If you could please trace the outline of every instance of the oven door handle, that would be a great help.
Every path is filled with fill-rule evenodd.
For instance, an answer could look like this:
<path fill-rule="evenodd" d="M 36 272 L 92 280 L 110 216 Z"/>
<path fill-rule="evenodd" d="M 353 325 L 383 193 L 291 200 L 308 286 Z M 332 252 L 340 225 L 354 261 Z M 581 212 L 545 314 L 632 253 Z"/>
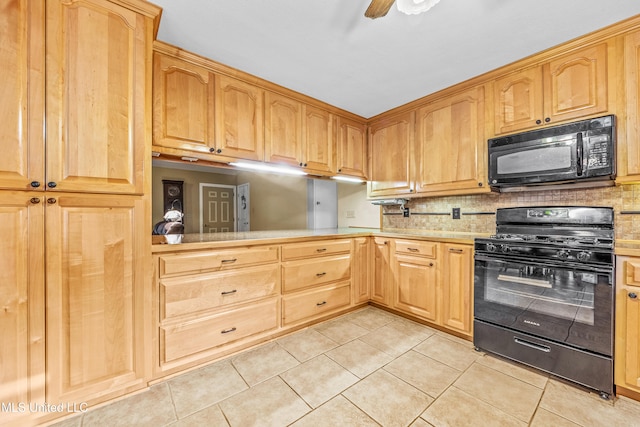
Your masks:
<path fill-rule="evenodd" d="M 549 261 L 537 262 L 512 256 L 496 255 L 491 255 L 489 256 L 476 253 L 474 259 L 475 261 L 488 262 L 515 263 L 523 265 L 563 269 L 575 271 L 579 271 L 592 273 L 613 274 L 613 267 L 592 266 L 567 262 L 555 262 Z"/>

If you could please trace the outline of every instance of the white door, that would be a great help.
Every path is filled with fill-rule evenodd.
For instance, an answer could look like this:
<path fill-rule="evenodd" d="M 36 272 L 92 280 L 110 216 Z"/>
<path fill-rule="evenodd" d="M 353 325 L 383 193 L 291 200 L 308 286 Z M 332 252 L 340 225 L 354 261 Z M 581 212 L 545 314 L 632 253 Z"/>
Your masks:
<path fill-rule="evenodd" d="M 309 179 L 307 188 L 308 190 L 308 210 L 307 227 L 311 229 L 336 228 L 338 223 L 337 204 L 337 186 L 335 181 L 315 179 Z"/>
<path fill-rule="evenodd" d="M 235 186 L 200 183 L 200 233 L 230 232 L 236 231 L 236 223 L 235 219 L 236 215 L 235 190 Z"/>
<path fill-rule="evenodd" d="M 237 194 L 236 201 L 237 199 L 237 215 L 238 219 L 237 224 L 237 231 L 250 231 L 250 190 L 249 183 L 237 185 L 236 195 Z"/>

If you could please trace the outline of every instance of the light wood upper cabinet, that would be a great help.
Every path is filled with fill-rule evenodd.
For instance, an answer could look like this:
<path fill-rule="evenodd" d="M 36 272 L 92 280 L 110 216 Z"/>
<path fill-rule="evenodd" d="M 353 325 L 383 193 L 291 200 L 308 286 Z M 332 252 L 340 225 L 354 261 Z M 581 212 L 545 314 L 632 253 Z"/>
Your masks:
<path fill-rule="evenodd" d="M 608 45 L 606 42 L 591 46 L 560 56 L 542 64 L 509 74 L 494 81 L 495 126 L 495 134 L 503 134 L 537 127 L 606 112 L 609 108 L 608 77 Z"/>
<path fill-rule="evenodd" d="M 213 72 L 205 68 L 180 59 L 156 52 L 154 56 L 153 85 L 153 145 L 156 146 L 203 153 L 215 153 L 214 118 L 215 89 Z"/>
<path fill-rule="evenodd" d="M 117 4 L 101 0 L 52 0 L 46 2 L 46 112 L 47 116 L 46 137 L 46 153 L 47 187 L 62 191 L 81 191 L 142 194 L 148 133 L 146 115 L 147 102 L 146 91 L 149 80 L 150 53 L 147 42 L 153 28 L 152 23 L 140 14 Z"/>
<path fill-rule="evenodd" d="M 7 3 L 3 8 L 0 17 L 0 37 L 2 44 L 0 51 L 0 66 L 2 78 L 0 82 L 0 114 L 3 119 L 3 125 L 0 129 L 0 141 L 2 141 L 3 154 L 0 158 L 0 188 L 11 189 L 44 189 L 44 140 L 42 131 L 44 124 L 44 0 L 20 0 Z"/>
<path fill-rule="evenodd" d="M 44 319 L 45 307 L 44 288 L 44 199 L 42 193 L 0 191 L 0 219 L 3 225 L 3 243 L 0 249 L 0 329 L 0 394 L 3 404 L 13 404 L 17 410 L 19 404 L 45 403 L 45 324 Z M 2 417 L 4 421 L 13 421 L 24 420 L 30 414 L 10 413 L 3 411 Z M 25 422 L 21 425 L 32 424 Z"/>
<path fill-rule="evenodd" d="M 624 90 L 624 95 L 626 111 L 626 121 L 619 120 L 618 124 L 622 138 L 618 139 L 617 166 L 617 176 L 616 181 L 622 183 L 636 183 L 640 181 L 640 31 L 636 31 L 624 36 L 624 69 L 623 78 L 625 83 Z"/>
<path fill-rule="evenodd" d="M 491 191 L 486 184 L 486 143 L 484 127 L 484 87 L 481 86 L 427 105 L 417 110 L 416 119 L 416 156 L 418 162 L 416 184 L 416 193 L 427 193 L 424 195 L 481 192 Z"/>
<path fill-rule="evenodd" d="M 147 235 L 136 232 L 145 228 L 147 211 L 143 199 L 135 196 L 95 195 L 84 194 L 70 195 L 61 194 L 47 199 L 46 211 L 47 347 L 47 402 L 87 402 L 93 399 L 102 399 L 110 393 L 121 394 L 126 390 L 146 387 L 145 366 L 150 356 L 144 332 L 150 309 L 147 305 L 149 289 L 140 279 L 147 275 L 148 259 L 145 255 Z"/>
<path fill-rule="evenodd" d="M 216 75 L 215 82 L 215 117 L 216 153 L 228 157 L 260 161 L 264 160 L 263 90 L 257 86 L 223 75 Z"/>
<path fill-rule="evenodd" d="M 332 174 L 335 169 L 335 146 L 334 123 L 333 115 L 324 109 L 305 104 L 303 112 L 303 167 L 312 171 L 324 174 Z"/>
<path fill-rule="evenodd" d="M 301 102 L 292 99 L 269 91 L 265 92 L 265 161 L 275 163 L 282 163 L 294 166 L 301 166 L 303 151 L 302 111 L 303 107 Z"/>
<path fill-rule="evenodd" d="M 368 184 L 368 196 L 371 197 L 406 194 L 414 193 L 414 170 L 412 150 L 414 135 L 415 112 L 411 111 L 406 113 L 375 122 L 370 125 L 368 137 L 369 147 L 370 174 Z"/>
<path fill-rule="evenodd" d="M 338 135 L 337 148 L 337 165 L 336 170 L 339 175 L 345 175 L 365 179 L 367 178 L 367 137 L 365 124 L 345 117 L 337 116 Z"/>

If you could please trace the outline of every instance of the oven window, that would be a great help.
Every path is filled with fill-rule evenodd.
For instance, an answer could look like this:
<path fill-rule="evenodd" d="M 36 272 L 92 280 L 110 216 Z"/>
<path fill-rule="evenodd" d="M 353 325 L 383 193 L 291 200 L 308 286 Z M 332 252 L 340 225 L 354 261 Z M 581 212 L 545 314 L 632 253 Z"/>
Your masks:
<path fill-rule="evenodd" d="M 507 175 L 524 173 L 541 172 L 559 170 L 570 170 L 572 165 L 572 147 L 569 145 L 551 145 L 547 147 L 536 149 L 519 151 L 508 154 L 501 155 L 497 158 L 497 162 L 496 166 L 498 175 Z"/>
<path fill-rule="evenodd" d="M 598 278 L 597 274 L 557 268 L 514 263 L 488 262 L 487 266 L 484 293 L 484 300 L 503 306 L 509 306 L 530 313 L 536 313 L 556 318 L 565 319 L 575 323 L 594 325 L 594 293 Z"/>

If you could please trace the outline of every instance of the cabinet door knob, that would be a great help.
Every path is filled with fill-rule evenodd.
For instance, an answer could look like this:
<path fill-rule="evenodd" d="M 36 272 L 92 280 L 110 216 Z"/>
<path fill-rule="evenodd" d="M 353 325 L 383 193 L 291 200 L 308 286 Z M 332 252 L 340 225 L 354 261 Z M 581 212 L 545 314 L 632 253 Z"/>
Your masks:
<path fill-rule="evenodd" d="M 208 150 L 212 153 L 215 153 L 216 149 L 215 147 L 212 147 Z"/>
<path fill-rule="evenodd" d="M 304 167 L 307 167 L 307 163 L 304 163 Z"/>
<path fill-rule="evenodd" d="M 545 117 L 545 122 L 548 123 L 552 120 L 548 117 L 546 119 Z"/>
<path fill-rule="evenodd" d="M 57 186 L 56 182 L 48 182 L 47 185 L 50 188 L 55 188 Z"/>
<path fill-rule="evenodd" d="M 339 170 L 338 168 L 338 172 L 341 172 L 342 171 L 341 167 Z"/>
<path fill-rule="evenodd" d="M 303 164 L 302 161 L 301 163 L 300 161 L 299 166 L 301 166 L 302 168 Z"/>
<path fill-rule="evenodd" d="M 429 264 L 429 267 L 433 267 L 434 265 L 433 261 L 432 263 L 431 261 Z"/>
<path fill-rule="evenodd" d="M 34 197 L 30 199 L 30 203 L 35 204 L 41 203 L 40 202 L 40 198 L 36 197 Z"/>
<path fill-rule="evenodd" d="M 32 181 L 30 184 L 30 185 L 32 188 L 36 188 L 40 187 L 40 182 L 38 181 Z"/>
<path fill-rule="evenodd" d="M 222 151 L 222 149 L 218 148 L 216 151 L 216 153 L 221 153 Z"/>
<path fill-rule="evenodd" d="M 478 186 L 481 187 L 483 186 L 483 183 L 482 182 L 478 182 Z"/>
<path fill-rule="evenodd" d="M 55 204 L 57 200 L 54 198 L 47 198 L 47 203 L 50 204 Z"/>
<path fill-rule="evenodd" d="M 537 119 L 535 123 L 539 125 L 540 124 L 542 123 L 541 120 L 538 119 L 538 121 Z"/>
<path fill-rule="evenodd" d="M 629 298 L 633 299 L 637 299 L 637 294 L 634 292 L 632 292 L 628 294 Z"/>

